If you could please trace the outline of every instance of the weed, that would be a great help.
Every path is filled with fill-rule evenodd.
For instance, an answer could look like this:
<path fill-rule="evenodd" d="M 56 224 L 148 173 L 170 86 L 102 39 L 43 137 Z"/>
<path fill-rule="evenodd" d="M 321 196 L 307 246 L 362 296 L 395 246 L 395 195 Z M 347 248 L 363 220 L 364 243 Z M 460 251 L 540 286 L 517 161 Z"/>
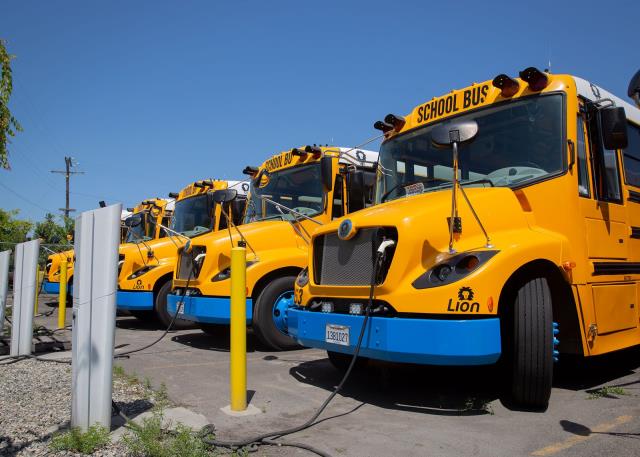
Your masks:
<path fill-rule="evenodd" d="M 54 436 L 50 445 L 51 449 L 55 451 L 70 451 L 79 452 L 83 454 L 90 454 L 109 443 L 109 431 L 105 427 L 96 424 L 90 427 L 86 432 L 82 432 L 80 428 L 75 427 L 64 433 Z"/>
<path fill-rule="evenodd" d="M 145 377 L 144 380 L 143 384 L 146 389 L 150 390 L 152 389 L 152 385 L 151 380 L 149 377 Z"/>
<path fill-rule="evenodd" d="M 143 419 L 141 425 L 131 427 L 131 432 L 126 434 L 123 438 L 124 444 L 128 447 L 130 455 L 137 457 L 207 457 L 213 455 L 197 434 L 183 424 L 177 424 L 174 430 L 168 431 L 169 424 L 164 425 L 168 428 L 163 428 L 163 411 L 161 407 L 155 407 L 151 417 Z"/>
<path fill-rule="evenodd" d="M 619 398 L 616 396 L 629 395 L 622 387 L 610 386 L 605 386 L 598 389 L 592 391 L 588 391 L 590 394 L 588 399 L 596 399 L 605 397 L 606 398 Z"/>
<path fill-rule="evenodd" d="M 119 378 L 124 378 L 126 375 L 125 371 L 123 367 L 119 365 L 113 365 L 113 373 L 114 377 Z"/>

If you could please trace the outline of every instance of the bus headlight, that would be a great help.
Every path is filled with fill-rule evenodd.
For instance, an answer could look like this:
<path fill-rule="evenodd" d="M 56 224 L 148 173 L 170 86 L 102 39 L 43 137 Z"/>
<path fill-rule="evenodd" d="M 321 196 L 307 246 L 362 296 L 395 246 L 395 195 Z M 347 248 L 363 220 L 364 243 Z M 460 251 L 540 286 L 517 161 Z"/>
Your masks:
<path fill-rule="evenodd" d="M 425 289 L 449 284 L 457 281 L 465 277 L 477 269 L 500 251 L 495 250 L 488 250 L 484 251 L 463 252 L 435 265 L 415 280 L 412 284 L 415 289 Z"/>
<path fill-rule="evenodd" d="M 308 267 L 305 267 L 299 274 L 296 279 L 296 285 L 301 288 L 306 286 L 308 284 L 309 280 Z"/>
<path fill-rule="evenodd" d="M 156 265 L 147 265 L 137 270 L 133 273 L 127 278 L 128 280 L 135 279 L 141 276 L 156 267 Z"/>
<path fill-rule="evenodd" d="M 211 281 L 214 282 L 222 281 L 230 278 L 231 273 L 231 269 L 232 268 L 228 267 L 218 273 L 214 276 L 212 277 Z M 256 263 L 257 263 L 257 259 L 252 261 L 247 261 L 246 263 L 246 267 L 248 268 L 252 265 Z"/>

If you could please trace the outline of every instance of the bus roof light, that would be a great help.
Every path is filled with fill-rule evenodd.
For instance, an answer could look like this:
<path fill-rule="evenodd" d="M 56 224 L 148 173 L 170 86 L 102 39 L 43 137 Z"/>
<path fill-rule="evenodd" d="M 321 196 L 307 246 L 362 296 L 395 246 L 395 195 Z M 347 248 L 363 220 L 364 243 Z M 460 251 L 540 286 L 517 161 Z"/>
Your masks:
<path fill-rule="evenodd" d="M 322 153 L 322 149 L 319 147 L 315 145 L 312 146 L 308 145 L 305 148 L 305 152 L 314 154 L 314 158 L 318 158 Z"/>
<path fill-rule="evenodd" d="M 393 128 L 396 132 L 400 132 L 404 126 L 406 122 L 406 119 L 402 116 L 397 116 L 391 113 L 384 118 L 385 123 L 393 126 Z"/>
<path fill-rule="evenodd" d="M 529 87 L 534 91 L 539 91 L 544 89 L 548 85 L 549 81 L 547 74 L 544 73 L 534 67 L 529 67 L 519 73 L 520 78 L 524 81 L 528 83 Z"/>
<path fill-rule="evenodd" d="M 255 176 L 258 172 L 258 167 L 248 166 L 247 166 L 243 169 L 242 173 L 249 176 Z"/>
<path fill-rule="evenodd" d="M 375 130 L 376 129 L 381 131 L 384 133 L 386 133 L 394 129 L 394 126 L 385 122 L 381 121 L 376 121 L 373 126 Z"/>
<path fill-rule="evenodd" d="M 175 192 L 169 192 L 168 195 L 171 198 L 178 198 L 179 194 Z"/>
<path fill-rule="evenodd" d="M 495 87 L 501 90 L 501 95 L 506 98 L 511 97 L 517 93 L 520 86 L 518 81 L 512 78 L 505 74 L 500 74 L 493 79 L 492 84 Z"/>
<path fill-rule="evenodd" d="M 291 151 L 292 154 L 296 156 L 299 156 L 304 157 L 308 154 L 305 150 L 298 148 L 293 148 Z"/>

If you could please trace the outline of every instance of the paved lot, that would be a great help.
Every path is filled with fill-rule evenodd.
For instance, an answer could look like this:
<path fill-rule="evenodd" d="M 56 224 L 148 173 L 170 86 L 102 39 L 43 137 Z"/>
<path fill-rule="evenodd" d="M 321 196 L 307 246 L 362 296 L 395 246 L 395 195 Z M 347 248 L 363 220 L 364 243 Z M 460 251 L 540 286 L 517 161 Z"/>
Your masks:
<path fill-rule="evenodd" d="M 635 349 L 587 363 L 563 360 L 557 367 L 550 407 L 545 413 L 515 411 L 506 407 L 500 397 L 499 374 L 493 367 L 468 369 L 390 365 L 376 365 L 358 373 L 350 379 L 342 394 L 335 398 L 322 417 L 328 419 L 289 438 L 318 447 L 333 455 L 362 456 L 414 455 L 445 456 L 471 455 L 486 456 L 543 455 L 572 456 L 608 455 L 625 456 L 640 455 L 640 350 Z M 213 337 L 196 330 L 172 332 L 154 347 L 117 362 L 128 371 L 150 379 L 155 386 L 165 383 L 171 400 L 207 417 L 219 430 L 219 438 L 237 438 L 303 423 L 317 409 L 340 379 L 340 373 L 333 368 L 322 351 L 307 349 L 278 353 L 265 350 L 248 334 L 248 386 L 251 403 L 263 412 L 259 415 L 240 418 L 228 417 L 219 410 L 228 404 L 228 334 L 223 328 L 218 336 Z M 142 346 L 161 335 L 162 330 L 131 317 L 118 317 L 116 343 L 126 350 Z M 593 392 L 603 386 L 621 387 L 625 395 L 611 394 L 591 398 Z M 303 451 L 284 449 L 264 451 L 269 455 L 307 455 Z"/>

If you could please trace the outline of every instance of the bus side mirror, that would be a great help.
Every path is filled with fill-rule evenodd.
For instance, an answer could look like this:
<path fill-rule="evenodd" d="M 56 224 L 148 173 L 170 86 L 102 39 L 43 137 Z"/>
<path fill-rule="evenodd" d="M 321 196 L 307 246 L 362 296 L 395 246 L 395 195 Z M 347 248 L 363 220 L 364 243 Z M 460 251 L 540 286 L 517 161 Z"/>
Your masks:
<path fill-rule="evenodd" d="M 140 215 L 133 215 L 129 217 L 124 221 L 125 226 L 130 227 L 135 227 L 139 226 L 142 222 L 142 219 Z"/>
<path fill-rule="evenodd" d="M 627 127 L 627 122 L 624 107 L 607 107 L 600 110 L 600 120 L 603 142 L 605 149 L 610 150 L 622 149 L 626 148 L 628 144 Z"/>
<path fill-rule="evenodd" d="M 237 196 L 237 190 L 233 189 L 224 189 L 220 190 L 213 191 L 213 201 L 216 203 L 227 203 L 233 201 Z"/>
<path fill-rule="evenodd" d="M 326 192 L 332 191 L 333 186 L 333 180 L 334 176 L 333 169 L 333 158 L 329 156 L 323 156 L 320 161 L 321 174 L 322 184 Z"/>
<path fill-rule="evenodd" d="M 357 171 L 349 173 L 348 188 L 348 204 L 349 212 L 353 212 L 365 208 L 366 204 L 366 189 L 365 176 L 363 171 L 357 170 Z"/>

